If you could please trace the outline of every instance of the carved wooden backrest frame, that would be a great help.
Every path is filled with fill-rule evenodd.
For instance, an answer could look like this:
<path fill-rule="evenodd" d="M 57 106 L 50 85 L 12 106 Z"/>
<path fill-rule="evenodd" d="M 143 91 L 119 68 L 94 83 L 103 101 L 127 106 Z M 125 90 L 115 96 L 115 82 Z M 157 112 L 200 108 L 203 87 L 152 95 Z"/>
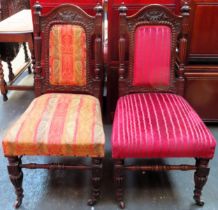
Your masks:
<path fill-rule="evenodd" d="M 169 9 L 164 6 L 160 5 L 150 5 L 146 6 L 141 9 L 135 14 L 131 16 L 126 16 L 127 8 L 123 3 L 119 8 L 120 16 L 120 27 L 119 50 L 119 94 L 120 96 L 136 92 L 176 92 L 176 70 L 175 72 L 176 64 L 176 49 L 178 42 L 178 37 L 185 37 L 180 34 L 183 30 L 183 16 L 178 16 L 173 14 Z M 170 85 L 166 87 L 157 88 L 155 87 L 133 86 L 133 75 L 134 57 L 135 31 L 137 27 L 142 25 L 165 25 L 170 27 L 172 32 L 171 54 Z M 128 47 L 128 67 L 126 60 L 126 50 Z M 183 81 L 183 71 L 180 75 Z M 126 46 L 128 42 L 130 46 Z"/>
<path fill-rule="evenodd" d="M 35 68 L 35 90 L 36 96 L 49 92 L 58 92 L 79 93 L 90 94 L 95 96 L 101 99 L 102 83 L 103 79 L 102 64 L 102 32 L 101 28 L 102 22 L 102 8 L 99 4 L 95 7 L 96 13 L 95 17 L 89 15 L 80 8 L 74 5 L 70 4 L 64 4 L 59 6 L 55 8 L 49 13 L 45 15 L 41 16 L 41 11 L 42 7 L 38 2 L 34 6 L 34 14 L 33 18 L 34 26 L 34 40 L 36 61 Z M 81 26 L 84 30 L 86 34 L 86 45 L 87 53 L 86 80 L 86 86 L 55 85 L 51 85 L 49 81 L 49 38 L 51 27 L 58 24 L 66 24 L 77 25 Z M 44 62 L 42 67 L 41 58 L 43 58 Z M 92 42 L 94 37 L 94 47 Z M 94 57 L 92 54 L 94 48 Z M 42 53 L 42 45 L 44 49 Z"/>

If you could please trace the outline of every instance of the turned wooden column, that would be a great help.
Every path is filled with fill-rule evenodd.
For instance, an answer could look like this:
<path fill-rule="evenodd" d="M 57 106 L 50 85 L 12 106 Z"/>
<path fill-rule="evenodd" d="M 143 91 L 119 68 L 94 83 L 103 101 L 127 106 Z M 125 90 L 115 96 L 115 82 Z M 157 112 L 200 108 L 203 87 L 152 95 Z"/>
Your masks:
<path fill-rule="evenodd" d="M 124 160 L 122 159 L 118 159 L 114 160 L 114 180 L 116 191 L 116 199 L 119 204 L 120 208 L 124 209 L 125 207 L 124 198 L 123 200 L 124 194 Z"/>
<path fill-rule="evenodd" d="M 91 177 L 92 183 L 92 188 L 91 197 L 88 201 L 88 205 L 92 206 L 96 204 L 100 197 L 100 189 L 102 178 L 102 159 L 100 158 L 93 158 L 92 161 L 92 179 Z"/>
<path fill-rule="evenodd" d="M 25 62 L 29 62 L 30 59 L 29 59 L 27 47 L 25 41 L 23 44 L 25 58 Z M 31 66 L 29 66 L 28 68 L 28 72 L 30 75 L 32 71 L 31 70 Z"/>
<path fill-rule="evenodd" d="M 6 83 L 4 79 L 4 75 L 2 63 L 1 56 L 0 54 L 0 85 L 1 93 L 3 96 L 3 100 L 6 101 L 7 101 L 8 97 L 7 99 L 7 94 Z"/>

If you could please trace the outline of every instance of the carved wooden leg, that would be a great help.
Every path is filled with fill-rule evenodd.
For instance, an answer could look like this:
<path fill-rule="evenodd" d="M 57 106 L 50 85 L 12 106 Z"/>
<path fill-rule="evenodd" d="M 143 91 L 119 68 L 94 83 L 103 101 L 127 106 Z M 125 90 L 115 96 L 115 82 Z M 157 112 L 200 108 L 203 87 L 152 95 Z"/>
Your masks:
<path fill-rule="evenodd" d="M 100 191 L 102 176 L 102 159 L 100 158 L 93 158 L 92 161 L 92 190 L 91 197 L 88 201 L 88 205 L 92 206 L 96 204 L 99 199 L 100 195 Z"/>
<path fill-rule="evenodd" d="M 29 60 L 29 58 L 26 44 L 24 41 L 23 45 L 24 49 L 25 61 L 26 62 L 30 61 Z M 31 66 L 29 66 L 28 69 L 28 73 L 31 74 L 32 73 L 31 68 Z"/>
<path fill-rule="evenodd" d="M 119 205 L 119 207 L 123 209 L 125 208 L 125 204 L 123 199 L 124 193 L 124 188 L 123 190 L 124 186 L 124 160 L 122 159 L 118 159 L 114 160 L 114 179 L 116 190 L 116 200 L 118 201 Z"/>
<path fill-rule="evenodd" d="M 1 93 L 3 96 L 3 100 L 6 101 L 8 100 L 7 96 L 7 92 L 6 83 L 4 79 L 4 76 L 2 63 L 1 56 L 0 58 L 0 85 Z"/>
<path fill-rule="evenodd" d="M 15 208 L 19 208 L 22 203 L 22 200 L 24 196 L 23 193 L 22 183 L 23 179 L 23 174 L 21 168 L 20 169 L 19 164 L 21 164 L 21 158 L 19 158 L 16 156 L 11 156 L 6 158 L 8 158 L 9 165 L 8 163 L 8 171 L 10 179 L 15 188 L 15 190 L 17 197 L 15 204 Z"/>
<path fill-rule="evenodd" d="M 194 174 L 195 188 L 194 193 L 194 197 L 193 197 L 197 205 L 202 206 L 204 205 L 204 203 L 201 199 L 201 196 L 203 187 L 206 183 L 209 172 L 210 169 L 208 167 L 209 159 L 196 159 L 196 164 L 197 168 L 195 173 Z"/>
<path fill-rule="evenodd" d="M 12 65 L 9 59 L 7 59 L 7 63 L 9 72 L 8 78 L 9 76 L 9 81 L 12 81 L 13 80 L 15 76 L 13 72 Z"/>

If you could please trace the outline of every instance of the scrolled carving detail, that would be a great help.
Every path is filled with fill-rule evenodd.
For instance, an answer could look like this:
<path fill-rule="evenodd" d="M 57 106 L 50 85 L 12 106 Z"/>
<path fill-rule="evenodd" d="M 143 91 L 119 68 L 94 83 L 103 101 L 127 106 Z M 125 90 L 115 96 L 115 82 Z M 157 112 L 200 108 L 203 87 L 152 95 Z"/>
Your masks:
<path fill-rule="evenodd" d="M 149 11 L 141 16 L 140 16 L 136 19 L 139 21 L 145 21 L 143 20 L 152 21 L 158 21 L 163 20 L 161 21 L 166 20 L 164 21 L 169 20 L 170 17 L 165 13 L 160 11 L 154 10 L 150 10 L 152 11 Z"/>
<path fill-rule="evenodd" d="M 72 24 L 79 23 L 77 24 L 83 23 L 83 19 L 84 17 L 78 13 L 77 13 L 74 11 L 68 10 L 64 10 L 66 11 L 60 11 L 56 13 L 52 16 L 51 16 L 46 19 L 42 19 L 41 22 L 42 31 L 44 31 L 47 26 L 51 24 L 51 22 L 57 22 L 61 23 L 61 20 L 63 23 L 67 23 Z M 93 27 L 93 21 L 87 21 L 86 27 L 86 30 L 90 31 Z"/>
<path fill-rule="evenodd" d="M 152 23 L 168 22 L 173 24 L 177 31 L 180 31 L 181 25 L 181 24 L 175 17 L 170 14 L 168 10 L 164 10 L 158 7 L 149 8 L 146 12 L 142 13 L 137 16 L 136 17 L 134 21 L 128 21 L 128 25 L 130 29 L 132 27 L 134 26 L 136 22 L 140 22 L 140 21 Z"/>
<path fill-rule="evenodd" d="M 75 20 L 77 21 L 81 21 L 82 19 L 82 17 L 77 13 L 70 11 L 62 11 L 57 13 L 58 19 L 63 19 L 63 21 L 75 21 Z"/>

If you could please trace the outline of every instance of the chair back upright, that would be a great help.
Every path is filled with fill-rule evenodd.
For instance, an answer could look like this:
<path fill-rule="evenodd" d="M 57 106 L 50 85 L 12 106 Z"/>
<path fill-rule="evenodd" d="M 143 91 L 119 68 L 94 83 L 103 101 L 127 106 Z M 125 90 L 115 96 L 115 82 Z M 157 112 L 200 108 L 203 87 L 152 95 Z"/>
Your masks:
<path fill-rule="evenodd" d="M 131 16 L 126 16 L 127 8 L 123 3 L 119 8 L 120 16 L 120 21 L 119 56 L 119 95 L 122 96 L 130 93 L 143 92 L 169 92 L 183 94 L 184 78 L 184 66 L 186 57 L 187 39 L 187 18 L 189 14 L 189 6 L 185 3 L 182 8 L 182 16 L 177 16 L 164 6 L 155 4 L 156 5 L 149 5 L 144 7 L 135 14 Z M 177 46 L 180 50 L 177 55 L 176 51 Z"/>
<path fill-rule="evenodd" d="M 102 32 L 101 28 L 102 22 L 102 8 L 100 4 L 95 7 L 96 15 L 95 17 L 89 15 L 80 8 L 71 4 L 64 4 L 55 8 L 47 14 L 41 15 L 42 8 L 39 2 L 36 2 L 34 6 L 33 20 L 34 30 L 35 62 L 35 90 L 36 96 L 46 93 L 53 92 L 77 93 L 94 95 L 101 100 L 102 84 L 103 79 L 102 64 Z"/>

